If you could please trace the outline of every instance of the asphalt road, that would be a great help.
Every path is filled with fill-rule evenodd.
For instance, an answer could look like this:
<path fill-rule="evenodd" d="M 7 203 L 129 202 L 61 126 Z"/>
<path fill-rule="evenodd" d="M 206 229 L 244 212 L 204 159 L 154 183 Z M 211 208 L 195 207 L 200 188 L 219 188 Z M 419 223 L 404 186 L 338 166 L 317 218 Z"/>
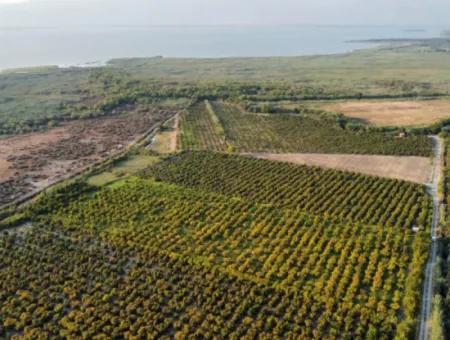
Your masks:
<path fill-rule="evenodd" d="M 434 156 L 433 165 L 433 170 L 431 182 L 427 186 L 428 191 L 433 199 L 433 213 L 431 229 L 431 235 L 432 243 L 430 256 L 426 266 L 423 293 L 418 340 L 428 340 L 429 336 L 429 322 L 431 315 L 433 292 L 433 268 L 435 264 L 437 255 L 437 231 L 440 215 L 440 204 L 438 194 L 438 187 L 442 171 L 441 166 L 441 162 L 442 140 L 437 136 L 431 136 L 434 144 L 433 149 Z"/>

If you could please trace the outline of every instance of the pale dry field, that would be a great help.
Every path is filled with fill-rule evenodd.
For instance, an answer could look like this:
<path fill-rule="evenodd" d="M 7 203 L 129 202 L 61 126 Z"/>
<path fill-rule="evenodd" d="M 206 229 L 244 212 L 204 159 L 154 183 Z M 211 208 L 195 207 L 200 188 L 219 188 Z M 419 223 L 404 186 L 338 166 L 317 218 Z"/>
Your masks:
<path fill-rule="evenodd" d="M 177 151 L 177 143 L 179 131 L 179 117 L 177 114 L 172 121 L 171 119 L 169 126 L 170 126 L 169 130 L 161 131 L 156 134 L 150 146 L 150 149 L 157 152 L 161 154 L 167 154 L 172 153 Z"/>
<path fill-rule="evenodd" d="M 420 157 L 386 156 L 334 154 L 284 154 L 259 153 L 250 155 L 254 157 L 303 165 L 320 166 L 318 167 L 344 170 L 382 177 L 398 179 L 424 184 L 430 180 L 432 166 L 430 158 Z"/>
<path fill-rule="evenodd" d="M 349 117 L 361 119 L 370 124 L 381 126 L 415 126 L 426 125 L 438 122 L 442 120 L 450 117 L 450 100 L 425 100 L 421 101 L 354 101 L 333 103 L 320 106 L 324 110 L 342 113 Z"/>

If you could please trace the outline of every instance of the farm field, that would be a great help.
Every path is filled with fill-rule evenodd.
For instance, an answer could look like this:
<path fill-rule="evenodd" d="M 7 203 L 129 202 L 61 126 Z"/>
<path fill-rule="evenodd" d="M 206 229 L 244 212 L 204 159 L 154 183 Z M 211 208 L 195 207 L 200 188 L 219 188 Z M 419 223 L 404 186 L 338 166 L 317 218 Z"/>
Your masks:
<path fill-rule="evenodd" d="M 199 150 L 208 149 L 215 151 L 222 151 L 226 150 L 225 133 L 218 118 L 215 113 L 213 108 L 208 101 L 204 101 L 192 106 L 185 112 L 181 115 L 180 126 L 180 145 L 181 149 Z"/>
<path fill-rule="evenodd" d="M 418 100 L 414 101 L 376 101 L 340 102 L 329 104 L 325 104 L 318 107 L 331 111 L 342 113 L 346 116 L 359 119 L 367 123 L 379 126 L 418 126 L 429 125 L 450 118 L 450 100 Z"/>
<path fill-rule="evenodd" d="M 438 237 L 429 237 L 438 216 L 434 183 L 428 184 L 438 159 L 430 134 L 445 136 L 450 123 L 434 124 L 450 117 L 450 57 L 437 42 L 383 47 L 339 55 L 306 57 L 199 59 L 154 58 L 115 60 L 103 67 L 61 69 L 54 67 L 0 73 L 0 338 L 172 339 L 416 339 L 419 324 L 429 324 L 431 330 L 450 330 L 448 205 L 443 203 Z M 449 144 L 448 138 L 445 159 L 446 175 L 438 193 L 444 203 L 450 203 Z M 435 288 L 432 318 L 422 311 L 424 286 Z M 49 189 L 22 205 L 3 206 L 45 188 Z M 430 249 L 439 243 L 436 267 L 427 266 Z"/>
<path fill-rule="evenodd" d="M 0 237 L 0 270 L 2 291 L 14 293 L 0 295 L 5 332 L 50 335 L 103 334 L 108 337 L 123 333 L 132 336 L 149 334 L 153 337 L 209 336 L 238 338 L 259 335 L 266 338 L 364 338 L 371 336 L 382 338 L 405 337 L 414 332 L 423 264 L 426 260 L 429 241 L 427 236 L 430 202 L 422 186 L 410 183 L 236 156 L 199 152 L 174 156 L 152 166 L 147 174 L 123 180 L 120 186 L 93 188 L 81 183 L 74 183 L 43 197 L 27 209 L 26 214 L 35 227 L 23 234 Z M 248 187 L 230 186 L 238 170 L 245 174 Z M 340 195 L 357 206 L 345 213 L 334 198 Z M 187 171 L 189 162 L 197 163 L 195 169 L 204 171 L 196 177 Z M 40 309 L 31 311 L 18 301 L 40 304 Z M 56 274 L 39 276 L 39 266 L 44 261 L 47 271 Z M 216 172 L 220 166 L 224 170 L 217 173 L 217 182 L 206 171 Z M 45 286 L 51 286 L 53 295 L 45 296 Z M 27 274 L 29 285 L 19 285 Z M 414 233 L 410 228 L 421 225 L 421 231 Z M 91 282 L 87 289 L 80 290 L 84 282 Z M 258 191 L 248 191 L 258 181 Z M 202 159 L 213 166 L 202 168 Z M 47 313 L 53 314 L 53 318 L 42 318 Z M 25 275 L 24 266 L 31 268 Z M 374 199 L 363 199 L 368 194 Z M 292 196 L 292 187 L 298 196 Z"/>
<path fill-rule="evenodd" d="M 325 154 L 294 154 L 256 153 L 248 155 L 255 157 L 265 159 L 305 165 L 317 166 L 325 168 L 337 169 L 370 175 L 404 180 L 418 183 L 425 184 L 430 180 L 430 176 L 432 169 L 432 164 L 430 158 L 420 157 L 395 156 L 363 155 Z"/>
<path fill-rule="evenodd" d="M 355 220 L 374 225 L 423 226 L 427 224 L 428 218 L 429 197 L 423 186 L 397 180 L 379 179 L 374 177 L 333 170 L 325 170 L 318 168 L 271 161 L 247 157 L 204 152 L 185 152 L 181 154 L 172 156 L 148 169 L 147 174 L 159 180 L 176 184 L 243 198 L 250 201 L 294 209 L 300 208 L 314 214 L 336 215 L 349 220 Z M 402 213 L 392 210 L 399 202 L 407 208 Z"/>
<path fill-rule="evenodd" d="M 315 153 L 345 153 L 366 154 L 430 156 L 431 142 L 427 136 L 413 136 L 401 139 L 378 132 L 356 133 L 342 129 L 337 122 L 323 120 L 319 117 L 313 117 L 305 115 L 263 115 L 246 113 L 237 106 L 232 104 L 220 102 L 213 102 L 209 105 L 219 121 L 214 123 L 204 103 L 191 107 L 186 116 L 182 117 L 180 125 L 181 132 L 181 149 L 188 150 L 204 150 L 223 151 L 226 146 L 236 152 Z M 217 126 L 220 122 L 221 126 Z"/>
<path fill-rule="evenodd" d="M 177 151 L 178 140 L 179 136 L 179 115 L 177 114 L 173 119 L 166 123 L 154 137 L 149 148 L 150 149 L 160 154 L 167 154 L 172 153 Z"/>
<path fill-rule="evenodd" d="M 79 172 L 96 163 L 124 150 L 131 143 L 148 131 L 155 125 L 169 118 L 174 113 L 169 111 L 156 111 L 145 113 L 136 113 L 120 117 L 86 120 L 71 122 L 63 126 L 44 132 L 40 132 L 0 139 L 0 161 L 2 177 L 0 181 L 0 206 L 32 193 Z"/>

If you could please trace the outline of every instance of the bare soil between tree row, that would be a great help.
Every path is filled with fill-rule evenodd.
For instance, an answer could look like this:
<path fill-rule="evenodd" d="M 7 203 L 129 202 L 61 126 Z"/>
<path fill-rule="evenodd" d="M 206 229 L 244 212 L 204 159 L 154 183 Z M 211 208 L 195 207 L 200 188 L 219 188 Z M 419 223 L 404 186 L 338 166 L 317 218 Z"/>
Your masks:
<path fill-rule="evenodd" d="M 81 172 L 90 166 L 122 152 L 131 144 L 143 136 L 150 130 L 173 116 L 175 112 L 168 110 L 163 111 L 157 110 L 150 112 L 135 112 L 119 116 L 84 120 L 65 123 L 60 127 L 52 129 L 46 132 L 40 132 L 21 135 L 0 139 L 0 207 L 22 198 Z"/>
<path fill-rule="evenodd" d="M 288 162 L 296 164 L 315 166 L 326 168 L 349 171 L 376 176 L 404 180 L 424 184 L 429 182 L 432 171 L 432 164 L 430 159 L 425 157 L 362 155 L 338 154 L 284 154 L 262 153 L 253 153 L 249 155 L 254 157 L 277 161 Z"/>
<path fill-rule="evenodd" d="M 338 112 L 352 118 L 360 119 L 367 123 L 379 126 L 416 126 L 433 124 L 442 120 L 450 118 L 450 100 L 431 100 L 411 101 L 356 101 L 340 102 L 329 104 L 321 105 L 320 108 L 330 111 Z"/>

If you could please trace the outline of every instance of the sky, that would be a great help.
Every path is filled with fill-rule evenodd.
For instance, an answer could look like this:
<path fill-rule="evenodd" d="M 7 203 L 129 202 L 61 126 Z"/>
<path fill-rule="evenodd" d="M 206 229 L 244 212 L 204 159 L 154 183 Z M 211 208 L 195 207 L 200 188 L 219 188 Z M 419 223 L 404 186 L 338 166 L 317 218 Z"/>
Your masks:
<path fill-rule="evenodd" d="M 450 11 L 450 0 L 0 0 L 0 27 L 73 26 L 112 25 L 288 25 L 311 24 L 340 25 L 447 25 Z"/>

